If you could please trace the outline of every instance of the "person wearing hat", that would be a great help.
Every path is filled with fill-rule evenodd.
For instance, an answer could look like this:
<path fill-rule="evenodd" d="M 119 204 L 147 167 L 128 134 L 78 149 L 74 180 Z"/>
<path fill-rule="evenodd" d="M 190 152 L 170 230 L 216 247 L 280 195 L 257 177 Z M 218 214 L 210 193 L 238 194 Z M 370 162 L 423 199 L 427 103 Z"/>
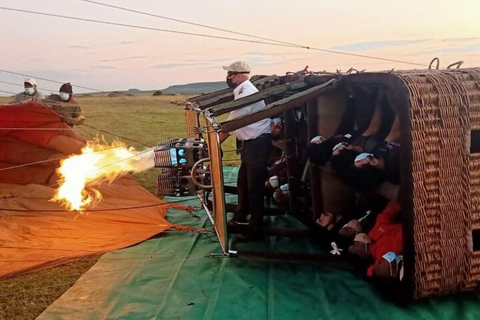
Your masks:
<path fill-rule="evenodd" d="M 344 178 L 353 188 L 361 192 L 366 192 L 373 191 L 379 187 L 385 180 L 397 185 L 400 184 L 400 153 L 401 147 L 399 142 L 400 134 L 398 117 L 396 117 L 390 133 L 382 142 L 378 144 L 372 152 L 364 152 L 357 155 L 354 160 L 354 165 L 347 170 Z"/>
<path fill-rule="evenodd" d="M 45 101 L 45 103 L 51 106 L 53 111 L 62 116 L 62 120 L 72 127 L 75 125 L 79 125 L 84 122 L 85 118 L 81 113 L 81 107 L 74 101 L 73 96 L 73 89 L 71 83 L 65 83 L 60 87 L 58 96 L 57 94 L 50 95 Z"/>
<path fill-rule="evenodd" d="M 241 164 L 237 179 L 238 197 L 238 206 L 233 218 L 229 223 L 231 225 L 247 222 L 247 215 L 251 213 L 250 225 L 257 237 L 261 234 L 261 227 L 263 223 L 264 210 L 264 183 L 268 176 L 267 162 L 272 144 L 270 122 L 270 118 L 265 118 L 247 126 L 238 129 L 233 132 L 220 132 L 220 142 L 224 141 L 231 135 L 235 135 L 237 139 L 241 141 L 243 145 L 241 149 Z M 226 81 L 228 86 L 233 89 L 233 94 L 235 100 L 251 95 L 259 91 L 249 80 L 250 68 L 245 62 L 237 61 L 228 66 L 222 68 L 227 71 Z M 266 105 L 262 100 L 233 111 L 229 115 L 227 120 L 232 120 L 258 111 L 264 109 Z"/>
<path fill-rule="evenodd" d="M 44 99 L 44 95 L 40 92 L 37 89 L 37 84 L 35 79 L 30 77 L 29 77 L 24 80 L 24 91 L 16 95 L 15 98 L 9 103 L 20 103 L 31 100 L 36 101 L 40 101 Z"/>
<path fill-rule="evenodd" d="M 353 245 L 348 250 L 349 252 L 365 261 L 373 262 L 367 271 L 367 275 L 372 275 L 377 264 L 382 263 L 383 256 L 390 251 L 396 254 L 401 254 L 403 251 L 403 234 L 402 225 L 396 221 L 401 209 L 399 203 L 391 201 L 387 206 L 378 216 L 375 225 L 369 233 L 360 233 L 355 236 Z"/>

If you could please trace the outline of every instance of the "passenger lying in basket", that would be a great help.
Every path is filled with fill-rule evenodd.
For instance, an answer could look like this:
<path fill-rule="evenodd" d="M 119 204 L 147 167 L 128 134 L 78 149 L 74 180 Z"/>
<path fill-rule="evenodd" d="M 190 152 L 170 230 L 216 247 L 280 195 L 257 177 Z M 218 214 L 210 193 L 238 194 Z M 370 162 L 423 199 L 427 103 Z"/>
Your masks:
<path fill-rule="evenodd" d="M 322 136 L 317 136 L 312 139 L 307 147 L 307 156 L 311 163 L 318 166 L 323 166 L 333 157 L 339 155 L 340 150 L 353 150 L 351 151 L 344 151 L 345 154 L 352 152 L 354 154 L 353 158 L 358 154 L 367 150 L 372 150 L 383 137 L 379 137 L 378 135 L 381 125 L 381 121 L 382 109 L 381 105 L 377 105 L 368 128 L 361 134 L 353 130 L 348 133 L 341 133 L 327 139 Z M 353 162 L 353 159 L 348 162 L 350 166 Z"/>
<path fill-rule="evenodd" d="M 354 88 L 351 94 L 354 97 L 350 99 L 341 121 L 334 136 L 327 139 L 327 138 L 320 136 L 313 138 L 307 148 L 307 154 L 312 164 L 319 166 L 325 165 L 330 159 L 339 157 L 337 163 L 337 174 L 342 175 L 345 170 L 352 164 L 355 157 L 358 153 L 365 152 L 370 152 L 390 131 L 392 122 L 395 115 L 389 105 L 386 103 L 385 96 L 381 91 L 373 90 L 369 93 L 361 88 Z M 369 110 L 373 110 L 369 118 Z M 374 104 L 374 109 L 368 107 Z M 342 166 L 342 162 L 347 164 Z"/>
<path fill-rule="evenodd" d="M 357 204 L 354 208 L 347 208 L 337 213 L 321 213 L 319 217 L 316 221 L 316 232 L 317 242 L 324 247 L 329 247 L 331 242 L 335 242 L 339 248 L 346 249 L 351 245 L 357 233 L 370 231 L 375 224 L 377 215 L 382 212 L 387 204 L 388 200 L 378 195 L 373 195 L 359 200 Z"/>
<path fill-rule="evenodd" d="M 345 173 L 344 179 L 348 183 L 356 190 L 362 192 L 372 191 L 378 188 L 385 180 L 397 185 L 400 184 L 400 146 L 399 139 L 400 137 L 398 125 L 398 116 L 394 122 L 391 132 L 371 153 L 365 152 L 360 154 L 355 158 L 354 163 Z"/>
<path fill-rule="evenodd" d="M 399 266 L 400 260 L 397 260 L 397 255 L 401 255 L 403 251 L 403 243 L 402 224 L 397 222 L 401 208 L 397 202 L 390 202 L 381 214 L 379 214 L 375 225 L 369 233 L 360 233 L 355 236 L 353 245 L 350 246 L 348 250 L 351 254 L 364 261 L 368 262 L 370 265 L 367 270 L 367 276 L 390 278 L 399 276 Z M 386 273 L 385 261 L 389 262 L 389 268 L 392 267 L 392 270 L 397 272 Z M 396 255 L 392 261 L 392 253 Z"/>

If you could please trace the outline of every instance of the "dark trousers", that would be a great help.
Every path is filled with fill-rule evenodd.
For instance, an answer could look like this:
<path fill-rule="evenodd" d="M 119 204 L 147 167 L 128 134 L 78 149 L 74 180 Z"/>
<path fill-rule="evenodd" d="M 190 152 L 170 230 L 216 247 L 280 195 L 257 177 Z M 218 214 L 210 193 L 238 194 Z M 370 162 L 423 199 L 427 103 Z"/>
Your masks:
<path fill-rule="evenodd" d="M 271 134 L 263 134 L 255 139 L 243 141 L 243 146 L 241 152 L 241 165 L 239 170 L 237 182 L 238 196 L 238 205 L 237 210 L 234 215 L 234 219 L 239 220 L 245 220 L 248 214 L 251 214 L 250 224 L 260 226 L 262 225 L 264 214 L 264 187 L 265 181 L 268 177 L 267 163 L 272 144 L 271 138 Z"/>

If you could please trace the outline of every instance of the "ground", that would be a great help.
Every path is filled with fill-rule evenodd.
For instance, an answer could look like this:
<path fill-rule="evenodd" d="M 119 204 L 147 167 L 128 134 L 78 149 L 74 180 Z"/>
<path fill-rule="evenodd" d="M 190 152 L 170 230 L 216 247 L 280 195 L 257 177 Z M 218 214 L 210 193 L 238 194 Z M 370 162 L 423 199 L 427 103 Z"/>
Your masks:
<path fill-rule="evenodd" d="M 186 137 L 186 128 L 183 107 L 177 103 L 186 100 L 187 96 L 163 96 L 80 97 L 76 99 L 81 106 L 86 119 L 85 126 L 75 127 L 87 140 L 98 134 L 104 136 L 107 141 L 118 139 L 140 150 L 147 146 L 153 146 L 162 141 L 170 139 Z M 0 281 L 0 319 L 34 319 L 47 307 L 73 285 L 75 281 L 97 261 L 100 256 L 92 256 L 54 268 L 5 280 Z M 156 193 L 156 169 L 134 175 L 138 182 L 152 193 Z M 224 159 L 228 164 L 237 163 L 235 152 L 225 152 Z M 236 147 L 232 138 L 225 142 L 224 151 L 231 151 Z M 10 99 L 0 97 L 0 105 L 6 102 Z"/>

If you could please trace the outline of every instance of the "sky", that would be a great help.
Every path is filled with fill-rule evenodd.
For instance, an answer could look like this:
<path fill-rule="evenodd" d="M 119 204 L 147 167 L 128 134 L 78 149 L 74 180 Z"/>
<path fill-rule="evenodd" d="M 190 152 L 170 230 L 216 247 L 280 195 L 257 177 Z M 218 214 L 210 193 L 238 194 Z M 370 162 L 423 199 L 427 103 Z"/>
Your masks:
<path fill-rule="evenodd" d="M 89 91 L 75 87 L 79 85 L 100 90 L 160 89 L 177 84 L 225 80 L 225 71 L 220 67 L 241 59 L 251 66 L 252 74 L 273 74 L 282 75 L 289 71 L 302 70 L 307 64 L 311 71 L 345 71 L 351 68 L 370 71 L 423 68 L 419 66 L 290 47 L 216 39 L 78 21 L 0 10 L 1 50 L 0 69 L 73 84 L 75 93 Z M 178 19 L 310 47 L 385 58 L 428 65 L 435 56 L 440 58 L 440 68 L 463 59 L 463 67 L 480 67 L 480 1 L 405 0 L 401 1 L 369 0 L 304 0 L 300 1 L 268 0 L 225 1 L 217 0 L 180 0 L 176 1 L 142 0 L 96 0 L 96 1 Z M 104 7 L 78 0 L 0 0 L 0 7 L 5 7 L 79 17 L 140 26 L 250 40 L 256 39 Z M 24 77 L 0 72 L 0 91 L 22 92 L 22 87 L 3 83 L 10 82 L 22 85 Z M 38 80 L 38 86 L 46 92 L 58 92 L 59 84 Z"/>

